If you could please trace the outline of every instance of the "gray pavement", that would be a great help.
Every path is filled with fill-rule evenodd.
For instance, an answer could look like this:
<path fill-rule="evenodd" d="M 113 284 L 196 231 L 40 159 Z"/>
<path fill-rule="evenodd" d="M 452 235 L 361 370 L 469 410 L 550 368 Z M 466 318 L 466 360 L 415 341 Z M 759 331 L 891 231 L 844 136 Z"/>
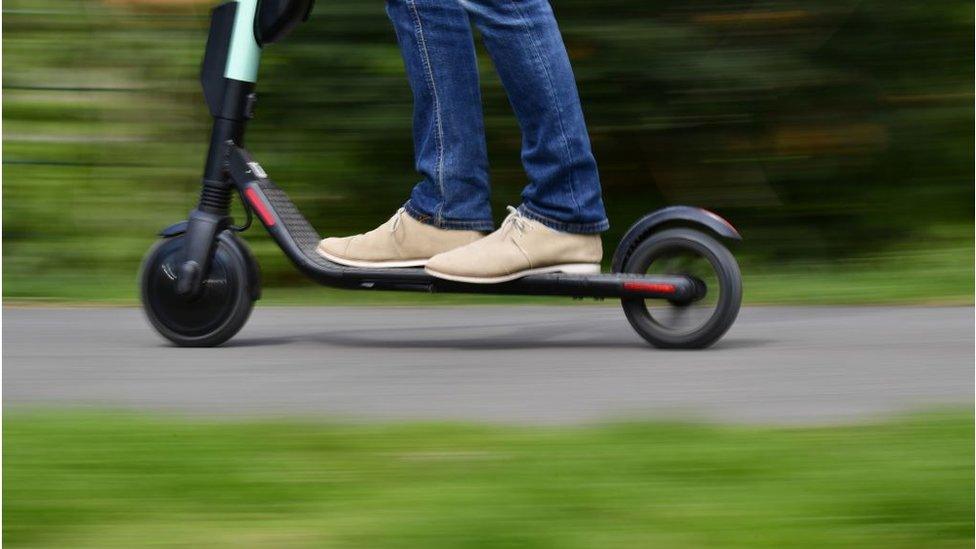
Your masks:
<path fill-rule="evenodd" d="M 972 404 L 974 385 L 974 312 L 972 307 L 924 308 L 746 308 L 725 339 L 706 351 L 661 351 L 649 347 L 633 333 L 618 306 L 428 308 L 276 308 L 259 306 L 243 332 L 221 349 L 179 349 L 164 342 L 148 326 L 138 309 L 3 308 L 3 407 L 64 405 L 166 410 L 193 414 L 294 415 L 357 419 L 438 419 L 538 423 L 573 423 L 639 417 L 689 417 L 732 422 L 789 423 L 826 423 L 850 421 L 911 409 Z"/>

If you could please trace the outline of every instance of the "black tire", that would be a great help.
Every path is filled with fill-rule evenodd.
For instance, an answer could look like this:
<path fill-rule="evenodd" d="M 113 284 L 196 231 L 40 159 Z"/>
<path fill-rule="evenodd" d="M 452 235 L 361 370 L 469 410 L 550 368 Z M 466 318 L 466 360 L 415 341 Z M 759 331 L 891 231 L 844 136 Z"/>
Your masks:
<path fill-rule="evenodd" d="M 685 274 L 694 275 L 706 282 L 707 290 L 706 296 L 699 301 L 686 304 L 669 302 L 664 300 L 624 299 L 622 305 L 631 326 L 648 342 L 658 348 L 687 349 L 698 349 L 710 346 L 723 336 L 732 325 L 739 311 L 742 294 L 741 275 L 737 262 L 729 250 L 710 235 L 690 228 L 675 228 L 653 233 L 635 248 L 623 265 L 623 272 L 646 274 L 665 259 L 681 256 L 702 259 L 700 269 L 712 271 L 701 276 L 696 273 L 677 270 L 664 270 L 665 274 Z M 674 318 L 685 315 L 690 309 L 702 309 L 704 319 L 691 328 L 682 330 L 670 325 L 649 310 L 648 301 L 654 301 L 655 311 L 670 310 Z"/>
<path fill-rule="evenodd" d="M 177 294 L 175 284 L 177 270 L 183 259 L 184 239 L 182 235 L 161 240 L 154 245 L 145 256 L 139 276 L 143 309 L 150 323 L 163 337 L 182 347 L 210 347 L 220 345 L 233 337 L 244 325 L 252 312 L 258 282 L 250 255 L 242 242 L 231 234 L 224 233 L 218 239 L 211 267 L 200 295 L 190 300 Z"/>

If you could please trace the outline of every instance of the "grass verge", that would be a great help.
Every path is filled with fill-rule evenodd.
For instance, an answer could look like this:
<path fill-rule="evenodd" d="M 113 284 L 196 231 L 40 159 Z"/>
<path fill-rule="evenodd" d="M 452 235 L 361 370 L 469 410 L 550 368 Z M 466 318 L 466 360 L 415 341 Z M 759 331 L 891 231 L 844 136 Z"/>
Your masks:
<path fill-rule="evenodd" d="M 851 258 L 829 262 L 817 261 L 779 265 L 743 260 L 742 265 L 745 305 L 820 305 L 841 304 L 972 305 L 974 292 L 973 277 L 974 255 L 972 241 L 963 245 L 912 250 L 893 250 L 870 257 Z M 137 262 L 133 261 L 124 268 L 96 269 L 90 260 L 58 263 L 56 270 L 36 273 L 24 268 L 3 271 L 4 302 L 22 305 L 87 305 L 138 306 Z M 575 302 L 567 298 L 394 292 L 354 291 L 320 287 L 302 278 L 272 246 L 265 245 L 256 249 L 259 261 L 263 266 L 292 273 L 288 280 L 265 285 L 261 305 L 411 305 L 570 304 Z M 53 249 L 45 257 L 58 257 L 60 251 Z M 85 249 L 80 242 L 76 248 Z M 67 270 L 65 264 L 76 268 Z"/>
<path fill-rule="evenodd" d="M 532 428 L 429 424 L 360 425 L 291 421 L 207 421 L 130 414 L 14 411 L 4 417 L 3 539 L 11 547 L 131 547 L 179 545 L 205 547 L 659 547 L 744 546 L 973 547 L 973 416 L 969 411 L 916 415 L 873 424 L 837 427 L 761 428 L 665 423 L 636 423 L 570 428 Z"/>

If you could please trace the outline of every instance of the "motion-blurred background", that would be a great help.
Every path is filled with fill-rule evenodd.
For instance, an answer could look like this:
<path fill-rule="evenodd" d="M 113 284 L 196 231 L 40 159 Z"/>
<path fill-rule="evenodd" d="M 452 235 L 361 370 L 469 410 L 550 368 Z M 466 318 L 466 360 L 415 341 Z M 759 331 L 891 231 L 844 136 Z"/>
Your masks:
<path fill-rule="evenodd" d="M 612 228 L 604 240 L 607 248 L 643 213 L 666 204 L 687 203 L 711 208 L 733 221 L 747 238 L 737 253 L 744 266 L 747 302 L 971 302 L 973 287 L 973 4 L 962 0 L 716 1 L 711 2 L 604 0 L 559 0 L 555 5 L 574 64 L 603 179 Z M 18 299 L 134 301 L 138 262 L 158 229 L 184 217 L 196 198 L 210 123 L 197 82 L 211 3 L 189 0 L 8 0 L 3 7 L 3 170 L 3 296 Z M 346 234 L 374 227 L 401 204 L 415 180 L 409 129 L 412 101 L 382 1 L 332 0 L 317 4 L 311 19 L 283 42 L 267 48 L 259 77 L 259 107 L 248 136 L 250 148 L 323 234 Z M 496 211 L 517 202 L 524 178 L 519 162 L 519 133 L 503 90 L 486 56 L 481 56 Z M 248 234 L 262 265 L 269 299 L 347 299 L 311 288 L 258 229 Z"/>
<path fill-rule="evenodd" d="M 616 310 L 543 308 L 387 309 L 379 304 L 495 302 L 494 297 L 353 293 L 314 287 L 291 266 L 259 227 L 246 234 L 264 272 L 264 303 L 373 303 L 361 308 L 257 308 L 249 336 L 220 349 L 174 349 L 156 339 L 134 308 L 4 307 L 3 542 L 12 547 L 826 547 L 973 547 L 973 2 L 966 0 L 552 0 L 573 60 L 602 176 L 612 225 L 606 249 L 643 213 L 682 202 L 712 209 L 734 222 L 746 239 L 735 251 L 744 272 L 746 304 L 907 304 L 911 307 L 746 307 L 728 341 L 700 354 L 654 351 L 637 342 Z M 196 0 L 5 0 L 3 9 L 3 303 L 136 304 L 136 269 L 159 229 L 184 218 L 196 201 L 210 123 L 197 79 L 212 3 Z M 411 100 L 400 57 L 380 0 L 319 0 L 310 21 L 264 53 L 248 146 L 323 234 L 347 234 L 374 227 L 400 207 L 412 185 Z M 525 180 L 519 162 L 520 135 L 502 88 L 483 52 L 481 62 L 496 213 L 516 202 Z M 689 416 L 610 423 L 613 411 L 686 410 Z M 345 410 L 363 422 L 322 421 Z M 888 410 L 946 408 L 879 418 Z M 584 417 L 601 423 L 569 426 Z M 718 423 L 696 423 L 701 412 Z"/>

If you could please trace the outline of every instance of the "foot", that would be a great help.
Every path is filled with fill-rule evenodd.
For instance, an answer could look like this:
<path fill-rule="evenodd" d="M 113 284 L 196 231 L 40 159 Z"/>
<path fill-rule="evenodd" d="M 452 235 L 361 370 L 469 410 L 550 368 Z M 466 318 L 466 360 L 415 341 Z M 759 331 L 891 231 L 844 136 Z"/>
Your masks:
<path fill-rule="evenodd" d="M 400 208 L 395 215 L 378 228 L 364 234 L 340 238 L 332 237 L 322 240 L 317 247 L 318 254 L 333 262 L 348 266 L 366 268 L 416 267 L 425 265 L 432 256 L 470 243 L 483 237 L 482 233 L 475 231 L 442 229 L 418 221 L 405 212 L 405 208 Z"/>
<path fill-rule="evenodd" d="M 434 277 L 455 281 L 471 283 L 501 283 L 532 274 L 559 272 L 579 274 L 599 274 L 602 255 L 602 241 L 598 234 L 586 235 L 557 231 L 521 215 L 515 208 L 509 206 L 510 214 L 498 230 L 483 238 L 461 247 L 434 256 L 427 262 L 425 270 Z"/>

